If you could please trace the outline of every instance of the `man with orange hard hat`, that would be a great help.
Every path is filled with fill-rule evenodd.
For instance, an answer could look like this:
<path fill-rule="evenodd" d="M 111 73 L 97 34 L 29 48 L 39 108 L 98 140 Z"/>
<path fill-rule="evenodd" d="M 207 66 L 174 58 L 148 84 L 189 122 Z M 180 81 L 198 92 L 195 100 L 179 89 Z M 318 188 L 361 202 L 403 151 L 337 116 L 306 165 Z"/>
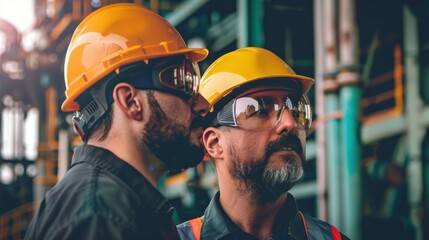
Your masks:
<path fill-rule="evenodd" d="M 200 76 L 197 62 L 206 58 L 208 50 L 187 48 L 182 38 L 173 26 L 157 14 L 138 4 L 110 4 L 93 12 L 82 21 L 74 32 L 66 54 L 65 67 L 66 98 L 62 106 L 63 111 L 76 113 L 72 123 L 85 144 L 75 149 L 70 170 L 46 195 L 27 230 L 26 239 L 179 239 L 177 230 L 171 219 L 172 209 L 168 202 L 154 186 L 167 170 L 180 170 L 197 165 L 202 159 L 204 152 L 199 140 L 202 132 L 199 119 L 209 108 L 207 101 L 198 94 Z"/>

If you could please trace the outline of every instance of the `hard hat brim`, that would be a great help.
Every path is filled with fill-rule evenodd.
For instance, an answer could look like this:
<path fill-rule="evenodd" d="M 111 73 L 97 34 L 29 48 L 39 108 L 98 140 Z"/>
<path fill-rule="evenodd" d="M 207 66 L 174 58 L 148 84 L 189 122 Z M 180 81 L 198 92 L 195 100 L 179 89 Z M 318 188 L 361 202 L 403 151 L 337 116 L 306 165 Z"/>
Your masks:
<path fill-rule="evenodd" d="M 204 60 L 208 55 L 209 51 L 207 49 L 203 48 L 186 48 L 188 49 L 184 49 L 177 51 L 176 51 L 174 55 L 182 54 L 186 54 L 188 57 L 190 59 L 197 62 Z"/>

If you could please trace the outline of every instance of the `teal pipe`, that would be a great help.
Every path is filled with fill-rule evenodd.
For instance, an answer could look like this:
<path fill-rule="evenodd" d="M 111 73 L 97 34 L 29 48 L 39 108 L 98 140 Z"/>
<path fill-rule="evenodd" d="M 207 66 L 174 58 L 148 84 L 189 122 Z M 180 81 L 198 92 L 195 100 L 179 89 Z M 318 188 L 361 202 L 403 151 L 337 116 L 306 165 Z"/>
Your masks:
<path fill-rule="evenodd" d="M 262 47 L 264 46 L 264 40 L 263 35 L 264 37 L 263 23 L 262 18 L 263 20 L 264 4 L 262 0 L 257 0 L 255 1 L 249 1 L 250 9 L 249 20 L 250 26 L 249 30 L 250 36 L 249 35 L 250 40 L 250 44 L 251 46 Z"/>
<path fill-rule="evenodd" d="M 341 125 L 342 155 L 342 181 L 343 204 L 344 232 L 348 234 L 351 239 L 360 239 L 361 213 L 362 206 L 361 201 L 361 170 L 359 133 L 360 105 L 360 88 L 356 85 L 345 85 L 340 88 L 340 95 L 341 107 L 343 114 L 343 120 L 341 121 Z"/>
<path fill-rule="evenodd" d="M 251 1 L 245 0 L 237 0 L 238 25 L 237 44 L 237 48 L 251 46 L 260 47 L 264 47 L 264 31 L 263 24 L 264 4 L 263 0 L 255 0 Z"/>
<path fill-rule="evenodd" d="M 341 147 L 340 134 L 340 121 L 337 119 L 330 119 L 327 123 L 326 127 L 327 131 L 326 137 L 327 153 L 327 163 L 328 167 L 327 171 L 328 185 L 328 210 L 329 222 L 334 225 L 340 229 L 344 228 L 343 223 L 344 223 L 341 218 L 341 205 L 342 207 L 341 198 L 341 168 L 340 151 Z M 327 93 L 325 96 L 326 107 L 327 115 L 330 116 L 339 110 L 339 102 L 337 93 Z"/>

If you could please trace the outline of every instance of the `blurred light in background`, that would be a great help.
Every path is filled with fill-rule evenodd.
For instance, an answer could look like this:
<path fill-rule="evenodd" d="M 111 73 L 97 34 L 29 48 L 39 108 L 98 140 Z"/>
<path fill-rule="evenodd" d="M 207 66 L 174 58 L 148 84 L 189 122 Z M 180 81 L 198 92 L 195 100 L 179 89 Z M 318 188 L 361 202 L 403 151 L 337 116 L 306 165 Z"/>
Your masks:
<path fill-rule="evenodd" d="M 97 8 L 101 7 L 102 3 L 101 4 L 101 0 L 91 0 L 91 5 L 92 7 Z"/>
<path fill-rule="evenodd" d="M 0 55 L 2 55 L 6 50 L 7 39 L 6 38 L 6 34 L 0 31 Z"/>
<path fill-rule="evenodd" d="M 5 185 L 11 184 L 15 179 L 15 177 L 13 169 L 13 165 L 8 163 L 7 163 L 0 165 L 0 182 Z"/>
<path fill-rule="evenodd" d="M 34 7 L 34 0 L 0 0 L 0 18 L 8 21 L 14 25 L 18 31 L 22 33 L 27 30 L 34 25 L 35 18 Z M 1 39 L 0 42 L 1 44 Z"/>
<path fill-rule="evenodd" d="M 39 110 L 36 108 L 31 108 L 31 109 L 27 111 L 25 120 L 24 125 L 24 131 L 23 135 L 25 136 L 24 139 L 24 154 L 26 159 L 29 160 L 36 160 L 38 156 L 38 152 L 39 132 Z"/>
<path fill-rule="evenodd" d="M 23 140 L 24 136 L 23 134 L 24 116 L 24 112 L 21 106 L 20 102 L 13 101 L 12 96 L 6 95 L 3 101 L 6 107 L 2 111 L 2 143 L 1 154 L 2 158 L 7 160 L 18 159 L 22 159 L 24 155 L 23 148 Z"/>
<path fill-rule="evenodd" d="M 190 48 L 205 48 L 207 47 L 203 39 L 199 37 L 194 37 L 196 38 L 193 38 L 189 40 L 188 39 L 187 46 Z"/>
<path fill-rule="evenodd" d="M 21 45 L 24 51 L 29 52 L 30 52 L 34 50 L 44 50 L 49 44 L 48 36 L 45 29 L 43 28 L 36 28 L 30 30 L 23 33 L 22 38 Z"/>

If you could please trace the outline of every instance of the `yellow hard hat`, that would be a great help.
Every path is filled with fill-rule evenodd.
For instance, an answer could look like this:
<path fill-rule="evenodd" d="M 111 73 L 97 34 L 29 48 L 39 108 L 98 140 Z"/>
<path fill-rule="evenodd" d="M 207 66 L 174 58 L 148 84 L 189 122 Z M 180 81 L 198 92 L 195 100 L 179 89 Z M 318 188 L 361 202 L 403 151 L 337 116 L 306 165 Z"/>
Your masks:
<path fill-rule="evenodd" d="M 162 17 L 140 5 L 127 3 L 121 3 L 108 5 L 97 10 L 85 18 L 76 29 L 73 35 L 66 54 L 64 70 L 66 90 L 66 99 L 62 105 L 62 111 L 76 111 L 81 108 L 75 99 L 82 94 L 90 87 L 112 72 L 127 64 L 143 60 L 147 63 L 149 59 L 184 54 L 192 61 L 202 61 L 208 54 L 208 50 L 203 48 L 188 48 L 175 28 Z"/>
<path fill-rule="evenodd" d="M 222 56 L 210 65 L 203 75 L 200 84 L 200 93 L 209 103 L 212 108 L 219 100 L 225 97 L 234 90 L 242 86 L 252 82 L 263 85 L 268 80 L 275 78 L 282 80 L 291 82 L 291 80 L 296 81 L 300 86 L 302 94 L 306 94 L 313 84 L 315 79 L 296 74 L 289 65 L 273 53 L 265 49 L 254 47 L 246 47 L 228 53 Z"/>

